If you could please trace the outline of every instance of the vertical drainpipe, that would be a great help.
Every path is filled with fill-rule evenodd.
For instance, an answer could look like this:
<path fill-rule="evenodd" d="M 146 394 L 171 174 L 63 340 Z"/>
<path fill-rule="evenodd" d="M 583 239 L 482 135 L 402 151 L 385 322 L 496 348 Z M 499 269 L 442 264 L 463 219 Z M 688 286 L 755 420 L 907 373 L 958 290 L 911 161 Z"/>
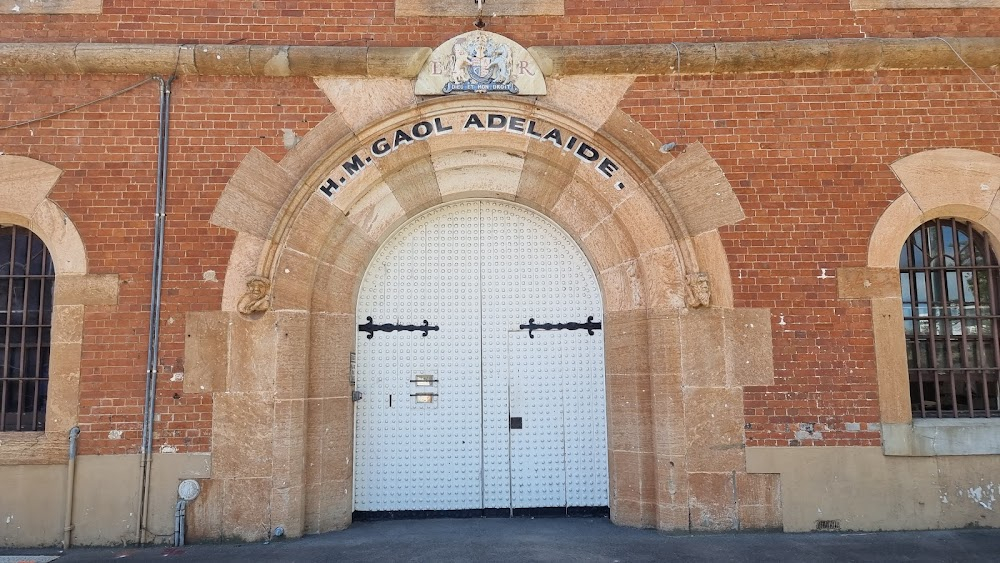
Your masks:
<path fill-rule="evenodd" d="M 169 134 L 169 107 L 173 77 L 165 80 L 159 76 L 153 77 L 160 85 L 160 98 L 158 132 L 154 239 L 153 250 L 153 266 L 151 279 L 150 318 L 148 344 L 144 412 L 140 453 L 140 464 L 141 478 L 136 528 L 136 543 L 141 546 L 143 543 L 149 505 L 151 461 L 152 455 L 153 424 L 155 417 L 155 397 L 158 363 L 164 233 L 165 229 L 165 211 L 167 168 L 167 154 Z"/>
<path fill-rule="evenodd" d="M 64 530 L 63 549 L 68 550 L 71 545 L 71 539 L 73 527 L 72 520 L 75 480 L 75 469 L 77 450 L 77 442 L 80 432 L 79 427 L 75 426 L 69 431 L 69 454 L 64 522 Z"/>

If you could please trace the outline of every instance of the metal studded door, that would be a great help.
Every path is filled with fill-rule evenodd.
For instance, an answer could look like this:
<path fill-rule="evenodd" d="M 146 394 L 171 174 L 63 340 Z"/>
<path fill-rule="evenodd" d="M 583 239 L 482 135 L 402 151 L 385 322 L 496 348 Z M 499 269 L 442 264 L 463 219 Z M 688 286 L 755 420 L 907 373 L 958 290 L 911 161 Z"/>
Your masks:
<path fill-rule="evenodd" d="M 355 457 L 355 509 L 362 511 L 589 506 L 607 505 L 607 465 L 603 333 L 569 328 L 589 317 L 602 318 L 600 295 L 595 276 L 576 244 L 548 219 L 513 204 L 491 201 L 463 201 L 426 212 L 403 227 L 379 250 L 362 283 L 358 306 L 357 388 L 363 395 L 356 408 Z M 528 330 L 529 321 L 563 327 Z"/>
<path fill-rule="evenodd" d="M 482 398 L 480 370 L 479 207 L 475 202 L 465 202 L 426 213 L 408 224 L 379 250 L 369 267 L 359 294 L 356 387 L 362 395 L 355 410 L 355 509 L 361 511 L 414 510 L 452 510 L 481 508 Z M 369 317 L 383 329 L 365 332 Z M 428 331 L 402 329 L 412 326 L 422 326 L 427 321 Z"/>

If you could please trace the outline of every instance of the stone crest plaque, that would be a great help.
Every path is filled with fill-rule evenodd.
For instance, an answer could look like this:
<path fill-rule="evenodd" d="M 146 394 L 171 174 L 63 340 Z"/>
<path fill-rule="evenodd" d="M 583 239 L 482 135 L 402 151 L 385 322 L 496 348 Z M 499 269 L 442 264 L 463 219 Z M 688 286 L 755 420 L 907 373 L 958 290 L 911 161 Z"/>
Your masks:
<path fill-rule="evenodd" d="M 472 31 L 449 40 L 433 51 L 416 79 L 415 95 L 439 95 L 463 92 L 491 93 L 496 92 L 525 95 L 542 95 L 546 94 L 544 78 L 537 64 L 527 51 L 515 42 L 498 34 L 482 31 Z"/>

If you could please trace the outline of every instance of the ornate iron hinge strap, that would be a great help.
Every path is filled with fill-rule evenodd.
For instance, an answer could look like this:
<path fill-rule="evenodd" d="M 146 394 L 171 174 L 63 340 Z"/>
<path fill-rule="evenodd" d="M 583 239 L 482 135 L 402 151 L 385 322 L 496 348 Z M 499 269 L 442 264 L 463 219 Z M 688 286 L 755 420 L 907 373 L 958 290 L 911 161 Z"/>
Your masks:
<path fill-rule="evenodd" d="M 528 329 L 530 338 L 534 338 L 533 331 L 536 330 L 587 330 L 589 335 L 594 335 L 594 330 L 598 330 L 602 329 L 602 322 L 594 322 L 594 316 L 588 316 L 587 322 L 583 323 L 578 323 L 574 322 L 555 324 L 548 323 L 540 324 L 536 324 L 534 318 L 530 318 L 528 324 L 523 324 L 518 327 L 521 329 Z"/>
<path fill-rule="evenodd" d="M 367 316 L 367 324 L 358 325 L 359 332 L 368 332 L 367 339 L 372 339 L 376 331 L 388 332 L 401 331 L 414 331 L 423 332 L 422 336 L 426 337 L 429 331 L 438 331 L 440 326 L 433 326 L 429 325 L 428 321 L 424 320 L 422 325 L 412 325 L 382 324 L 378 325 L 374 324 L 372 316 Z"/>

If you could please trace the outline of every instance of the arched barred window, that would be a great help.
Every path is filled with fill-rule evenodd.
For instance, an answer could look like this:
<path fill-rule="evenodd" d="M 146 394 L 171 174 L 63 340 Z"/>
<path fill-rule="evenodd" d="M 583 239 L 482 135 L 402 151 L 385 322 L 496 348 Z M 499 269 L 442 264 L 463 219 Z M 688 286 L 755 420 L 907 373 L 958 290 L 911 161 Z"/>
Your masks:
<path fill-rule="evenodd" d="M 0 431 L 44 431 L 49 369 L 49 359 L 54 273 L 53 264 L 45 244 L 30 230 L 17 226 L 0 226 L 0 362 Z"/>
<path fill-rule="evenodd" d="M 1000 355 L 1000 340 L 998 336 L 998 297 L 1000 290 L 1000 268 L 987 236 L 969 223 L 953 219 L 937 219 L 924 223 L 911 234 L 902 247 L 899 265 L 912 413 L 915 418 L 1000 417 L 1000 397 L 998 393 L 998 359 Z"/>

